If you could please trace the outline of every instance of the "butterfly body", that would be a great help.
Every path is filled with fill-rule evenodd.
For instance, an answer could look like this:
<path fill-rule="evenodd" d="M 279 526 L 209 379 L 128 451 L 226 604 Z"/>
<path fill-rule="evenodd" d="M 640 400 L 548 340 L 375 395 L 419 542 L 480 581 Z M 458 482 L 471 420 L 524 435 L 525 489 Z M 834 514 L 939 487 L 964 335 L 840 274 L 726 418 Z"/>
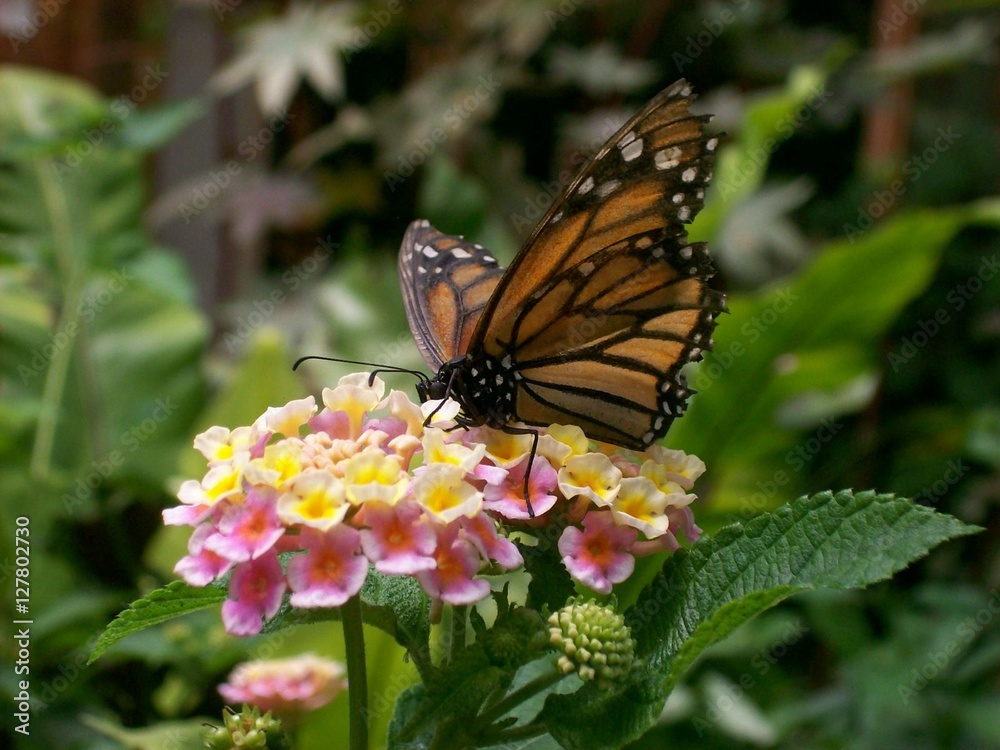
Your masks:
<path fill-rule="evenodd" d="M 500 429 L 516 420 L 516 376 L 507 359 L 507 364 L 488 355 L 463 355 L 443 364 L 433 378 L 417 385 L 418 393 L 422 401 L 452 397 L 463 406 L 460 422 L 468 426 L 484 425 Z"/>
<path fill-rule="evenodd" d="M 717 314 L 725 311 L 725 296 L 707 286 L 714 270 L 704 243 L 688 242 L 685 227 L 702 207 L 717 140 L 703 132 L 706 117 L 690 114 L 691 88 L 681 80 L 657 96 L 611 138 L 553 204 L 506 271 L 482 246 L 439 231 L 421 219 L 408 227 L 399 255 L 400 280 L 411 331 L 434 376 L 417 387 L 421 399 L 452 397 L 460 403 L 460 426 L 484 425 L 519 433 L 536 431 L 518 425 L 576 424 L 594 439 L 642 450 L 664 435 L 673 419 L 682 414 L 690 394 L 680 370 L 709 348 Z"/>

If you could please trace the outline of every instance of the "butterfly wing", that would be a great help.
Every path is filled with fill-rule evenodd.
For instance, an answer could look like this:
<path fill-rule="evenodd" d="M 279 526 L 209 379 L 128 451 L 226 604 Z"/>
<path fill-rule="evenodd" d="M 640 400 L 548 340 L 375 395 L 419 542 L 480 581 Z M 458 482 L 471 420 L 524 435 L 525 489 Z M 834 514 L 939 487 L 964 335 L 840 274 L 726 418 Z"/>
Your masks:
<path fill-rule="evenodd" d="M 411 222 L 404 236 L 398 259 L 398 269 L 408 322 L 419 349 L 428 365 L 435 371 L 444 363 L 465 352 L 479 320 L 504 271 L 482 246 L 465 241 L 462 237 L 440 233 L 425 220 Z"/>
<path fill-rule="evenodd" d="M 686 82 L 679 81 L 660 94 L 616 133 L 555 202 L 499 282 L 467 346 L 509 363 L 518 381 L 516 416 L 524 422 L 541 425 L 569 421 L 582 427 L 593 438 L 629 447 L 644 448 L 666 433 L 673 418 L 682 413 L 689 393 L 680 372 L 685 363 L 698 359 L 709 344 L 716 314 L 725 309 L 725 297 L 706 286 L 714 271 L 703 243 L 688 243 L 684 227 L 702 207 L 717 139 L 706 136 L 702 127 L 708 118 L 691 114 L 692 91 Z"/>

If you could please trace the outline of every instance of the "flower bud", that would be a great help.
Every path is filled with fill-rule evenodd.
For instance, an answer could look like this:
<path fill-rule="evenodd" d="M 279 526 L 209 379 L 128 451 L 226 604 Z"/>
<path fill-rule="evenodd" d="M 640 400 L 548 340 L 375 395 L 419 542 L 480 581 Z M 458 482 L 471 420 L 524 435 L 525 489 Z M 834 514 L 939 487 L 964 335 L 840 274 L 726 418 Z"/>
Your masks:
<path fill-rule="evenodd" d="M 631 631 L 624 623 L 623 617 L 612 608 L 592 601 L 585 601 L 574 597 L 570 599 L 564 607 L 551 615 L 549 621 L 550 642 L 562 652 L 556 664 L 566 674 L 575 671 L 585 681 L 595 680 L 600 690 L 607 690 L 616 682 L 622 681 L 628 674 L 633 664 L 635 643 L 631 636 Z"/>

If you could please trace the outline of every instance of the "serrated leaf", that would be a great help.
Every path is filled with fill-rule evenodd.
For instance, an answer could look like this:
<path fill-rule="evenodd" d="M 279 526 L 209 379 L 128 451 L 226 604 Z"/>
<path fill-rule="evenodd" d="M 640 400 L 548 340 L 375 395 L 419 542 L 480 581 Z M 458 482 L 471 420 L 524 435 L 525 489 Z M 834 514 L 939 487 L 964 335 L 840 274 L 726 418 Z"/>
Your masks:
<path fill-rule="evenodd" d="M 652 724 L 676 680 L 706 648 L 732 632 L 737 626 L 796 592 L 816 588 L 842 589 L 866 586 L 891 576 L 945 540 L 977 532 L 978 528 L 895 496 L 843 491 L 804 497 L 745 524 L 735 524 L 685 550 L 675 553 L 625 616 L 637 642 L 636 653 L 646 667 L 618 691 L 602 695 L 589 685 L 572 697 L 550 696 L 542 715 L 553 735 L 567 748 L 613 748 L 641 735 Z"/>
<path fill-rule="evenodd" d="M 222 603 L 227 595 L 224 589 L 213 586 L 195 588 L 181 581 L 175 581 L 134 602 L 111 622 L 98 639 L 88 660 L 91 664 L 113 645 L 127 636 L 176 617 Z"/>

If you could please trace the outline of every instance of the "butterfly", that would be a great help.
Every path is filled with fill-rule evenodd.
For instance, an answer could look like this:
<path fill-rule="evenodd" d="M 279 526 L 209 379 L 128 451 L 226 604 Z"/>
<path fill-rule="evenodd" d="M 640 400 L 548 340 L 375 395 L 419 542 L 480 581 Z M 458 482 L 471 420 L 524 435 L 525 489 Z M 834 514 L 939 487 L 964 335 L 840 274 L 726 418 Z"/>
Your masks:
<path fill-rule="evenodd" d="M 615 133 L 554 202 L 506 271 L 483 246 L 439 231 L 422 219 L 408 225 L 399 253 L 398 270 L 408 322 L 418 348 L 436 375 L 416 385 L 421 401 L 451 397 L 462 407 L 457 422 L 462 428 L 484 425 L 517 434 L 534 434 L 531 461 L 539 440 L 536 428 L 565 422 L 580 426 L 590 438 L 632 449 L 646 449 L 665 434 L 674 418 L 682 414 L 691 393 L 680 370 L 686 363 L 698 360 L 710 345 L 718 313 L 726 311 L 725 295 L 707 286 L 714 272 L 705 243 L 688 242 L 685 227 L 702 208 L 718 140 L 703 131 L 709 117 L 691 114 L 692 89 L 683 79 L 660 93 Z"/>

